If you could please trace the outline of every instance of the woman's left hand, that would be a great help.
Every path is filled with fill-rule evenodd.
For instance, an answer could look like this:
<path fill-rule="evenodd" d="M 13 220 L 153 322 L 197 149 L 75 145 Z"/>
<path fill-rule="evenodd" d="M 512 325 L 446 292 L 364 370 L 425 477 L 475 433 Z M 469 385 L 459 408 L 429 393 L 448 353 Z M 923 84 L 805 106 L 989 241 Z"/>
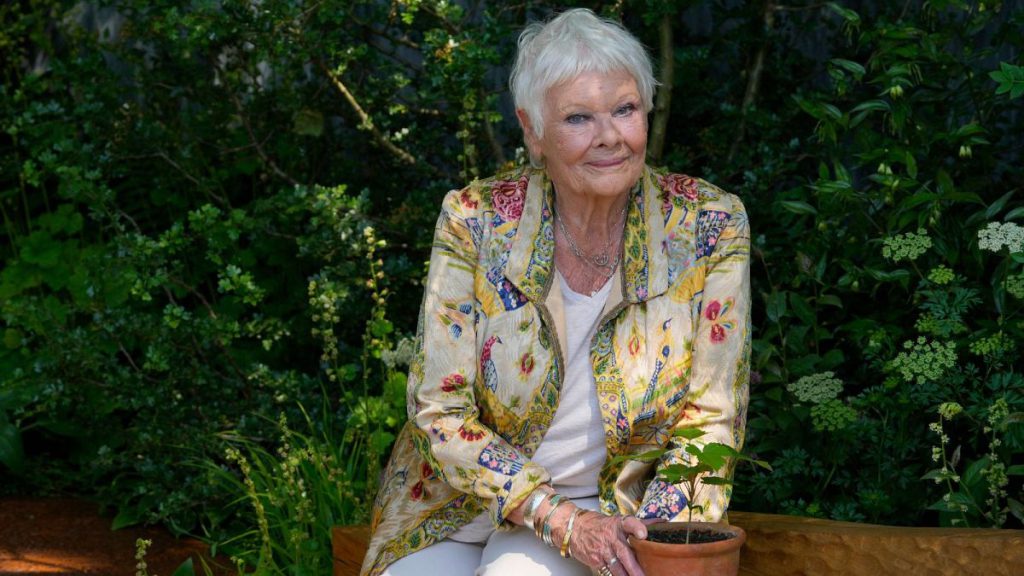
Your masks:
<path fill-rule="evenodd" d="M 626 541 L 630 535 L 644 540 L 647 535 L 647 528 L 643 521 L 632 516 L 608 516 L 595 512 L 588 512 L 578 516 L 570 541 L 570 548 L 573 558 L 605 575 L 610 574 L 614 576 L 644 576 L 643 572 L 636 560 L 632 549 Z"/>

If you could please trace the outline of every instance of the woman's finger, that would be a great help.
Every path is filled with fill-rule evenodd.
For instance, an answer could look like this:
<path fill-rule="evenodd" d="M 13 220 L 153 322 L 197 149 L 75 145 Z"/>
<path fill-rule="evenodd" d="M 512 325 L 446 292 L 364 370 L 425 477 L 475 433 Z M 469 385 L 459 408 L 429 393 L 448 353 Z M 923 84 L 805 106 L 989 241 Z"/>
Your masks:
<path fill-rule="evenodd" d="M 644 572 L 637 562 L 631 548 L 626 543 L 615 543 L 616 557 L 618 560 L 617 565 L 620 565 L 622 569 L 618 574 L 625 574 L 628 576 L 644 576 Z"/>
<path fill-rule="evenodd" d="M 647 528 L 645 522 L 633 516 L 625 516 L 621 522 L 623 531 L 626 537 L 631 535 L 640 539 L 646 539 L 647 535 Z"/>

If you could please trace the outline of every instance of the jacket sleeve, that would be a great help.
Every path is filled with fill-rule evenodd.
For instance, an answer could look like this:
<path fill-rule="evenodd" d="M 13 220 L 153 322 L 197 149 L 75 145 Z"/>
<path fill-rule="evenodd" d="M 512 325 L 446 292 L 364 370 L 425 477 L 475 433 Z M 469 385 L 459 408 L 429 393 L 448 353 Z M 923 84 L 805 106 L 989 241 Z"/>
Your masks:
<path fill-rule="evenodd" d="M 694 297 L 701 303 L 695 310 L 692 359 L 688 395 L 673 428 L 698 428 L 706 433 L 693 441 L 673 436 L 656 469 L 655 478 L 647 488 L 640 513 L 641 517 L 661 517 L 672 520 L 687 520 L 686 493 L 682 485 L 671 485 L 657 480 L 657 474 L 668 465 L 689 462 L 689 455 L 683 450 L 688 441 L 700 445 L 718 441 L 741 451 L 743 443 L 749 392 L 750 332 L 749 225 L 745 208 L 736 196 L 722 194 L 733 203 L 728 211 L 711 211 L 711 218 L 728 218 L 718 234 L 702 234 L 698 230 L 697 251 L 711 249 L 704 262 L 705 275 L 703 291 Z M 701 509 L 694 510 L 694 520 L 719 521 L 727 508 L 731 494 L 731 486 L 700 485 L 696 500 Z M 733 461 L 715 475 L 732 477 Z"/>
<path fill-rule="evenodd" d="M 418 324 L 417 351 L 410 367 L 407 404 L 410 419 L 414 425 L 414 443 L 436 474 L 456 490 L 478 496 L 487 506 L 494 526 L 502 524 L 508 514 L 520 505 L 537 486 L 550 480 L 549 474 L 522 454 L 502 437 L 480 422 L 474 388 L 480 369 L 478 337 L 475 326 L 478 304 L 475 279 L 480 247 L 479 226 L 471 226 L 470 220 L 476 216 L 474 200 L 464 204 L 465 193 L 454 191 L 448 194 L 436 225 L 427 280 Z"/>

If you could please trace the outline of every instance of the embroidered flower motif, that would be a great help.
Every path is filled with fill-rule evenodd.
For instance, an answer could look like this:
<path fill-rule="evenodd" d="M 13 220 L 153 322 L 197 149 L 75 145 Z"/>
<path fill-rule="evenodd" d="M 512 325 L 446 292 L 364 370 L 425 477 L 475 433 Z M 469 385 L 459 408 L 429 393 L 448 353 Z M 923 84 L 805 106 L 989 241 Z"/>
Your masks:
<path fill-rule="evenodd" d="M 518 221 L 521 217 L 525 200 L 525 187 L 524 183 L 521 179 L 520 181 L 497 181 L 492 188 L 492 200 L 498 214 L 506 221 Z"/>
<path fill-rule="evenodd" d="M 717 344 L 726 340 L 726 332 L 734 329 L 735 325 L 733 321 L 724 318 L 733 306 L 733 298 L 725 299 L 724 304 L 715 299 L 709 303 L 704 312 L 705 318 L 712 322 L 710 333 L 710 341 Z"/>
<path fill-rule="evenodd" d="M 525 463 L 523 457 L 516 451 L 508 446 L 495 441 L 488 444 L 480 454 L 478 461 L 479 464 L 493 470 L 508 476 L 514 475 L 521 471 Z"/>
<path fill-rule="evenodd" d="M 492 347 L 496 344 L 502 344 L 501 338 L 492 335 L 485 343 L 482 350 L 480 358 L 480 371 L 483 378 L 484 387 L 492 391 L 496 391 L 498 376 L 497 370 L 494 362 L 491 357 L 492 353 Z"/>
<path fill-rule="evenodd" d="M 427 493 L 423 484 L 422 480 L 412 486 L 410 490 L 410 497 L 414 500 L 421 500 Z"/>
<path fill-rule="evenodd" d="M 521 358 L 520 363 L 520 369 L 521 375 L 525 376 L 530 374 L 533 370 L 535 365 L 535 361 L 533 356 L 530 352 L 525 352 Z"/>
<path fill-rule="evenodd" d="M 434 477 L 435 475 L 434 471 L 430 464 L 426 462 L 423 462 L 421 468 L 421 477 L 424 479 L 429 479 Z"/>
<path fill-rule="evenodd" d="M 637 516 L 643 519 L 660 518 L 667 520 L 671 520 L 678 514 L 684 510 L 686 503 L 686 497 L 676 486 L 660 481 L 655 480 L 650 483 L 645 499 L 647 503 L 643 506 Z"/>
<path fill-rule="evenodd" d="M 459 434 L 462 439 L 472 442 L 478 441 L 484 437 L 485 433 L 479 430 L 467 430 L 465 425 L 459 427 Z"/>
<path fill-rule="evenodd" d="M 669 174 L 665 176 L 658 176 L 658 182 L 660 187 L 667 193 L 669 197 L 682 197 L 687 200 L 692 202 L 698 199 L 699 193 L 697 181 L 694 178 L 680 174 Z"/>
<path fill-rule="evenodd" d="M 454 392 L 465 385 L 465 378 L 462 374 L 456 373 L 452 373 L 444 378 L 441 387 L 442 391 L 449 393 Z"/>
<path fill-rule="evenodd" d="M 628 345 L 628 350 L 631 356 L 635 356 L 639 353 L 640 347 L 640 342 L 638 336 L 634 334 L 630 339 Z"/>
<path fill-rule="evenodd" d="M 470 191 L 467 189 L 461 192 L 460 196 L 460 200 L 463 206 L 468 209 L 474 209 L 478 207 L 478 201 Z"/>

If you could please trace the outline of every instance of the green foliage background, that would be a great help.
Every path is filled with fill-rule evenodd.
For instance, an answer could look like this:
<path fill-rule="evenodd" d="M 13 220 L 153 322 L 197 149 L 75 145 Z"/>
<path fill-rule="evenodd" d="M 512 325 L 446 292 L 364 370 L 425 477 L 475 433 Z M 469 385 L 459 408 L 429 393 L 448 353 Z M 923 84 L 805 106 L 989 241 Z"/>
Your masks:
<path fill-rule="evenodd" d="M 296 425 L 333 464 L 313 470 L 319 491 L 344 485 L 329 522 L 358 522 L 405 406 L 400 341 L 413 330 L 430 235 L 442 193 L 523 158 L 506 83 L 517 31 L 526 22 L 576 4 L 621 20 L 650 47 L 659 75 L 672 63 L 672 95 L 660 164 L 709 179 L 745 199 L 754 228 L 755 364 L 747 452 L 773 464 L 774 473 L 739 471 L 734 503 L 738 508 L 900 524 L 1019 525 L 1022 463 L 1024 251 L 1012 228 L 1024 217 L 1022 37 L 1024 10 L 1020 2 L 813 3 L 661 1 L 491 3 L 412 0 L 213 2 L 38 0 L 0 6 L 0 214 L 3 218 L 0 287 L 0 494 L 69 493 L 87 496 L 118 510 L 118 525 L 153 521 L 216 539 L 254 525 L 237 459 L 225 459 L 225 447 L 244 448 L 270 467 L 264 482 L 282 481 L 271 466 L 286 466 Z M 965 411 L 944 423 L 945 444 L 930 427 L 942 402 L 958 402 Z M 995 232 L 1009 247 L 981 249 L 978 235 L 990 222 L 1007 223 Z M 943 484 L 921 478 L 939 465 L 964 474 Z M 1001 397 L 1010 415 L 991 421 L 990 408 Z M 301 512 L 282 512 L 275 522 L 294 527 Z M 932 460 L 939 446 L 948 447 L 949 459 Z"/>

